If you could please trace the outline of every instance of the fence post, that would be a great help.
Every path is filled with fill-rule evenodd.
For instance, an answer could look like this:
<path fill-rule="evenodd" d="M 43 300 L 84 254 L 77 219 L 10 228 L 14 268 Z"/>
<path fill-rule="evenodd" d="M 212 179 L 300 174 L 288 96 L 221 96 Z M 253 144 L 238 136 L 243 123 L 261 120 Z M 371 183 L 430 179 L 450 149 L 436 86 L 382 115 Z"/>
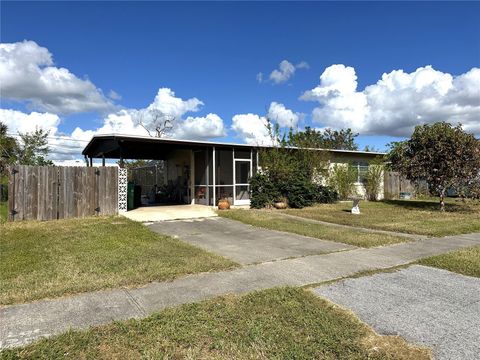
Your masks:
<path fill-rule="evenodd" d="M 118 168 L 118 211 L 119 213 L 126 212 L 127 210 L 127 182 L 128 184 L 127 177 L 127 169 L 125 168 Z"/>

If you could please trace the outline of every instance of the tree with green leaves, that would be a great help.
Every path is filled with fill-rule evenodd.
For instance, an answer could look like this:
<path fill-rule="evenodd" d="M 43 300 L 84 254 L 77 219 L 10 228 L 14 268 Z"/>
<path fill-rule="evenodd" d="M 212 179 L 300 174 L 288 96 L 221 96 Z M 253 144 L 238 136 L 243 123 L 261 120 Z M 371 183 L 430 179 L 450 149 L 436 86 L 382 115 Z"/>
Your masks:
<path fill-rule="evenodd" d="M 416 126 L 411 138 L 404 141 L 392 143 L 388 158 L 390 170 L 397 171 L 411 181 L 425 180 L 429 187 L 430 192 L 440 197 L 440 210 L 445 211 L 444 197 L 448 189 L 459 187 L 469 181 L 478 178 L 480 170 L 480 141 L 462 129 L 461 125 L 453 126 L 446 122 L 439 122 L 429 125 L 422 125 Z"/>
<path fill-rule="evenodd" d="M 364 176 L 363 186 L 364 186 L 366 198 L 370 201 L 377 201 L 384 178 L 384 160 L 381 156 L 369 162 L 368 170 L 367 170 Z"/>
<path fill-rule="evenodd" d="M 358 150 L 358 144 L 356 144 L 355 139 L 358 135 L 350 129 L 333 130 L 328 128 L 322 131 L 306 127 L 305 130 L 295 132 L 290 130 L 288 138 L 288 146 L 297 146 L 301 145 L 313 148 L 333 149 L 340 150 Z"/>
<path fill-rule="evenodd" d="M 14 137 L 8 135 L 8 129 L 6 125 L 0 122 L 0 177 L 6 175 L 6 167 L 16 162 L 19 149 L 19 145 L 17 141 Z"/>
<path fill-rule="evenodd" d="M 328 182 L 329 186 L 336 190 L 341 200 L 347 200 L 350 196 L 356 195 L 356 188 L 355 184 L 357 180 L 357 171 L 353 167 L 348 164 L 334 164 L 330 170 L 328 178 Z"/>
<path fill-rule="evenodd" d="M 48 146 L 48 136 L 50 132 L 37 127 L 35 131 L 27 133 L 19 133 L 19 137 L 20 137 L 18 154 L 17 159 L 17 163 L 23 165 L 43 166 L 48 165 L 53 165 L 52 161 L 47 159 L 50 150 Z"/>

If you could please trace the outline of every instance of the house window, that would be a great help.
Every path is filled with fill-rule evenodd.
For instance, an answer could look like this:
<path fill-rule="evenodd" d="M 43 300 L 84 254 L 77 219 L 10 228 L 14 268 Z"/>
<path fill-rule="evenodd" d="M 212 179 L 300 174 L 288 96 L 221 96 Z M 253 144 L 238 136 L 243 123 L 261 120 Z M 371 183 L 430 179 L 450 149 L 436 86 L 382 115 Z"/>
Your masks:
<path fill-rule="evenodd" d="M 369 165 L 368 162 L 360 161 L 355 161 L 350 165 L 355 169 L 357 176 L 357 183 L 363 184 L 365 180 L 365 175 L 367 174 Z"/>

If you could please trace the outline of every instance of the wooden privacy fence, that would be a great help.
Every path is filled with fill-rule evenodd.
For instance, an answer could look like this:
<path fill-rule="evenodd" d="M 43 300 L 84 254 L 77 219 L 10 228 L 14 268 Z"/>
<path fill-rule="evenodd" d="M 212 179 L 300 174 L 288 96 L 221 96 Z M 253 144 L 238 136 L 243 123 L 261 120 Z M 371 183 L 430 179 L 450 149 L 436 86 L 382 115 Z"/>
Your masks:
<path fill-rule="evenodd" d="M 118 167 L 65 167 L 43 166 L 14 166 L 9 169 L 8 211 L 9 221 L 28 220 L 43 220 L 64 219 L 97 215 L 113 215 L 118 213 Z"/>
<path fill-rule="evenodd" d="M 415 192 L 415 188 L 411 182 L 401 177 L 398 172 L 385 171 L 384 176 L 384 195 L 385 199 L 398 199 L 401 192 L 408 192 L 414 194 Z"/>

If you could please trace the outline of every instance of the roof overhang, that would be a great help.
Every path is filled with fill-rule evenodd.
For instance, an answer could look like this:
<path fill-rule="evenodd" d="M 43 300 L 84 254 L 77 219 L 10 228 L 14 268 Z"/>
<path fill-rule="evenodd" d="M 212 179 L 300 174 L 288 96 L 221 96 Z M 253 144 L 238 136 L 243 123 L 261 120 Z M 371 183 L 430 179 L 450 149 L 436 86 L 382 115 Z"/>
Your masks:
<path fill-rule="evenodd" d="M 268 148 L 271 146 L 241 144 L 221 142 L 182 140 L 165 138 L 158 138 L 145 136 L 114 134 L 106 134 L 104 135 L 96 135 L 91 139 L 82 152 L 83 155 L 94 158 L 121 159 L 142 159 L 163 160 L 167 158 L 169 153 L 178 150 L 199 150 L 212 147 L 221 148 L 244 148 L 248 149 L 257 148 Z M 339 154 L 358 154 L 367 155 L 372 157 L 385 155 L 385 153 L 347 150 L 317 149 L 309 149 L 317 151 L 327 151 Z M 297 149 L 293 147 L 289 149 Z"/>

